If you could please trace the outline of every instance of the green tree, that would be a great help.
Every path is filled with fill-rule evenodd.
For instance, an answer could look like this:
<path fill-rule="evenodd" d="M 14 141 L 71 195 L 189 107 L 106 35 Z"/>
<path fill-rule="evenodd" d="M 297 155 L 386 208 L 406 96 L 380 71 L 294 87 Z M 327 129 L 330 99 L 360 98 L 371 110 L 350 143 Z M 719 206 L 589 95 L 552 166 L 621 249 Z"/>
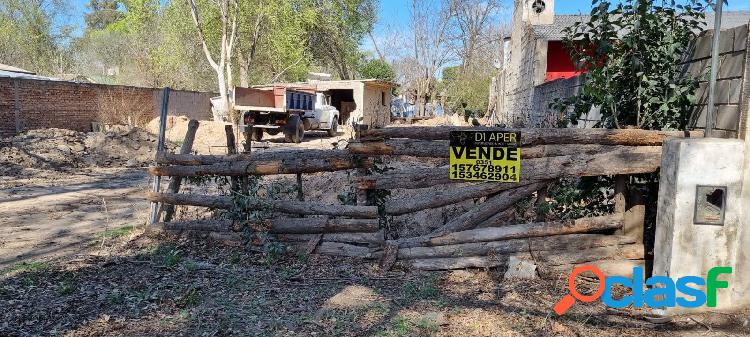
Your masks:
<path fill-rule="evenodd" d="M 573 58 L 586 73 L 584 85 L 576 96 L 554 103 L 562 111 L 574 110 L 570 119 L 574 120 L 595 106 L 600 107 L 602 115 L 602 127 L 621 128 L 627 125 L 648 129 L 684 129 L 688 126 L 690 106 L 695 102 L 694 92 L 697 87 L 697 80 L 683 75 L 680 62 L 690 43 L 704 26 L 705 11 L 710 4 L 702 0 L 692 0 L 682 4 L 673 0 L 658 2 L 643 0 L 635 0 L 613 5 L 608 1 L 592 0 L 591 21 L 578 23 L 567 29 L 566 43 Z"/>
<path fill-rule="evenodd" d="M 350 79 L 354 77 L 361 55 L 359 44 L 367 33 L 371 31 L 376 20 L 378 0 L 308 0 L 316 12 L 315 20 L 311 21 L 308 29 L 309 35 L 308 46 L 316 60 L 322 65 L 332 67 L 341 79 Z"/>
<path fill-rule="evenodd" d="M 395 81 L 395 73 L 393 69 L 389 63 L 380 59 L 370 59 L 360 65 L 358 71 L 361 78 L 368 79 L 379 79 L 389 81 Z"/>
<path fill-rule="evenodd" d="M 0 0 L 0 62 L 44 74 L 53 75 L 63 72 L 67 69 L 67 52 L 61 47 L 62 43 L 68 39 L 70 30 L 67 26 L 59 24 L 61 18 L 68 10 L 67 3 L 63 0 Z"/>
<path fill-rule="evenodd" d="M 84 18 L 85 20 L 87 29 L 101 30 L 105 28 L 109 25 L 121 19 L 124 14 L 119 8 L 120 1 L 116 0 L 91 0 L 87 6 L 89 13 L 86 13 Z"/>

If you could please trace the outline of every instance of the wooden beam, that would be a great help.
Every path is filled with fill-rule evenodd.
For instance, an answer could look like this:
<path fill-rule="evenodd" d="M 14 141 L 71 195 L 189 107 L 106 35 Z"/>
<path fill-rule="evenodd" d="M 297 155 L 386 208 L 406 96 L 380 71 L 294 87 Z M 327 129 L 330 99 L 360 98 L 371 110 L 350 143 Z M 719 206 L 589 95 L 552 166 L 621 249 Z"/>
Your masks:
<path fill-rule="evenodd" d="M 377 219 L 351 219 L 329 218 L 323 217 L 321 218 L 276 218 L 268 220 L 269 233 L 276 234 L 306 234 L 329 233 L 366 233 L 377 232 L 379 228 Z M 161 223 L 160 226 L 165 230 L 183 230 L 217 232 L 238 231 L 241 229 L 238 221 L 233 220 L 211 219 L 197 220 L 168 223 Z"/>

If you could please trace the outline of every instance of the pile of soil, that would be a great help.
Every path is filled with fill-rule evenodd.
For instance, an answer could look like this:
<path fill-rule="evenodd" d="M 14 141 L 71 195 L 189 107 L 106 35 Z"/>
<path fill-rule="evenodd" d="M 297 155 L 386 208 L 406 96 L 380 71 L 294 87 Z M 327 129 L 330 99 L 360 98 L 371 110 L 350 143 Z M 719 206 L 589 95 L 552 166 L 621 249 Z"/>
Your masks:
<path fill-rule="evenodd" d="M 0 149 L 0 175 L 12 175 L 24 169 L 36 169 L 63 170 L 71 168 L 89 167 L 93 166 L 102 167 L 139 167 L 151 163 L 154 159 L 157 137 L 139 128 L 119 126 L 111 129 L 105 133 L 101 132 L 80 132 L 71 130 L 54 128 L 48 129 L 31 130 L 13 137 L 2 139 Z"/>

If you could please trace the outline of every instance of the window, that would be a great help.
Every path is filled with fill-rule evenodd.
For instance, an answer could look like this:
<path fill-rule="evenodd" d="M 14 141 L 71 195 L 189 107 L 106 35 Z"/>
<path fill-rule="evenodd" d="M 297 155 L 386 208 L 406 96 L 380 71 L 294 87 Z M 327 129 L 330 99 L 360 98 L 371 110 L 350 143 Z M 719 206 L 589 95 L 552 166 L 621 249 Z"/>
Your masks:
<path fill-rule="evenodd" d="M 381 92 L 381 103 L 384 107 L 386 104 L 385 92 Z"/>

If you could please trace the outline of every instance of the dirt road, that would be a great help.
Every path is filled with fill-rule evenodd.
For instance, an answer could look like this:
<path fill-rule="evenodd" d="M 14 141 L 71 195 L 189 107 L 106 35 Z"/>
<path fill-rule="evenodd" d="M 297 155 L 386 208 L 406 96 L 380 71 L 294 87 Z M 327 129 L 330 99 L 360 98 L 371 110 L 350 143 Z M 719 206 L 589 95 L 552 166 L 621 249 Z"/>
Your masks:
<path fill-rule="evenodd" d="M 125 169 L 95 168 L 71 172 L 41 171 L 34 178 L 3 180 L 0 184 L 0 269 L 20 262 L 75 255 L 86 247 L 100 242 L 105 237 L 114 235 L 125 226 L 143 225 L 148 206 L 143 197 L 149 179 L 142 169 Z"/>

